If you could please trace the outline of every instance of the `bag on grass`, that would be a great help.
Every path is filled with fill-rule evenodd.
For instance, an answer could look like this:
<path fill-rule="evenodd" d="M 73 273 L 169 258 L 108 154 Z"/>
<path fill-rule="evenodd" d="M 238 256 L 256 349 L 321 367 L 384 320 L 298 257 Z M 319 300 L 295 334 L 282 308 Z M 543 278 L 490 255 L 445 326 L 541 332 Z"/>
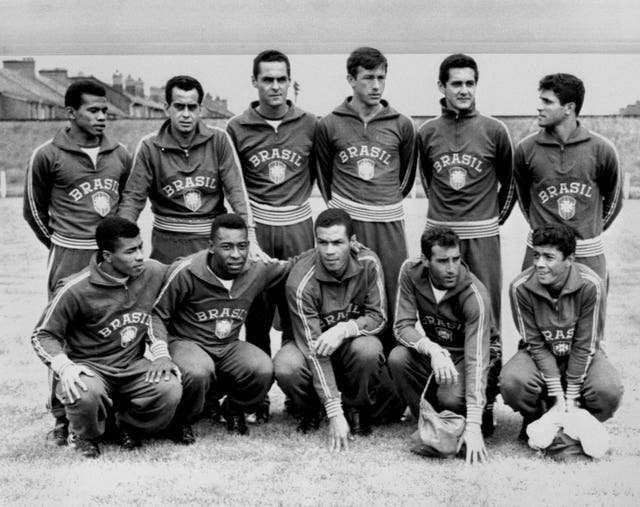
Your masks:
<path fill-rule="evenodd" d="M 453 457 L 458 453 L 460 440 L 464 431 L 466 422 L 465 417 L 448 410 L 443 410 L 439 414 L 425 398 L 425 394 L 433 376 L 433 372 L 427 381 L 420 400 L 420 411 L 418 423 L 418 429 L 411 437 L 414 444 L 411 449 L 412 452 L 425 456 L 447 458 Z"/>
<path fill-rule="evenodd" d="M 561 429 L 559 429 L 550 445 L 543 450 L 543 454 L 557 461 L 565 461 L 587 456 L 582 447 L 580 441 L 570 437 Z"/>

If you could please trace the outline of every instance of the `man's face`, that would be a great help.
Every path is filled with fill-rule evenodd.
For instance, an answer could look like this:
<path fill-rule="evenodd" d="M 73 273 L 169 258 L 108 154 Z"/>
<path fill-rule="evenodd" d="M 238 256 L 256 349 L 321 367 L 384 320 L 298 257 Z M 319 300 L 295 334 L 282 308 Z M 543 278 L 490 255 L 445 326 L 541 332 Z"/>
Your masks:
<path fill-rule="evenodd" d="M 115 276 L 123 277 L 128 276 L 134 277 L 140 275 L 144 269 L 144 256 L 142 240 L 139 235 L 134 238 L 118 238 L 114 252 L 107 251 L 103 251 L 103 259 L 113 268 Z"/>
<path fill-rule="evenodd" d="M 184 135 L 188 135 L 194 131 L 201 114 L 201 108 L 198 102 L 198 91 L 194 89 L 186 91 L 174 86 L 171 93 L 171 103 L 165 105 L 165 111 L 171 122 L 172 129 Z"/>
<path fill-rule="evenodd" d="M 291 83 L 287 73 L 287 67 L 285 62 L 276 61 L 278 62 L 259 62 L 259 68 L 260 70 L 257 77 L 252 77 L 252 84 L 257 90 L 260 104 L 274 108 L 285 104 L 289 87 Z"/>
<path fill-rule="evenodd" d="M 349 83 L 353 90 L 353 96 L 362 103 L 370 107 L 374 107 L 380 104 L 385 87 L 386 75 L 385 65 L 381 65 L 371 70 L 366 69 L 361 66 L 357 67 L 357 74 L 355 78 L 349 74 L 347 77 Z"/>
<path fill-rule="evenodd" d="M 431 257 L 423 261 L 428 268 L 431 282 L 435 288 L 442 290 L 448 290 L 453 288 L 457 285 L 460 272 L 461 258 L 460 250 L 458 246 L 452 247 L 442 247 L 438 245 L 433 245 L 431 251 Z"/>
<path fill-rule="evenodd" d="M 350 257 L 351 243 L 356 237 L 348 238 L 345 225 L 333 225 L 329 227 L 320 227 L 316 228 L 316 246 L 322 263 L 327 271 L 337 278 L 341 277 L 345 271 Z"/>
<path fill-rule="evenodd" d="M 545 128 L 552 128 L 558 125 L 568 118 L 569 104 L 561 105 L 560 101 L 555 92 L 548 90 L 540 90 L 539 97 L 539 101 L 537 109 L 538 113 L 538 126 Z"/>
<path fill-rule="evenodd" d="M 462 68 L 450 68 L 448 72 L 448 79 L 446 83 L 437 82 L 440 91 L 444 96 L 448 108 L 458 111 L 466 111 L 472 109 L 474 105 L 474 99 L 477 84 L 474 69 L 466 67 Z"/>
<path fill-rule="evenodd" d="M 573 256 L 564 257 L 563 253 L 555 246 L 533 246 L 533 263 L 535 267 L 537 278 L 541 285 L 557 289 L 561 288 L 565 282 L 573 260 Z"/>
<path fill-rule="evenodd" d="M 104 97 L 83 93 L 81 96 L 81 105 L 77 110 L 69 107 L 67 109 L 71 121 L 83 132 L 89 137 L 96 137 L 102 135 L 106 126 L 108 108 L 106 98 Z"/>
<path fill-rule="evenodd" d="M 246 229 L 229 229 L 222 226 L 216 233 L 210 244 L 209 251 L 211 254 L 211 267 L 215 273 L 225 279 L 232 279 L 237 277 L 241 272 L 246 262 L 249 248 L 249 241 Z"/>

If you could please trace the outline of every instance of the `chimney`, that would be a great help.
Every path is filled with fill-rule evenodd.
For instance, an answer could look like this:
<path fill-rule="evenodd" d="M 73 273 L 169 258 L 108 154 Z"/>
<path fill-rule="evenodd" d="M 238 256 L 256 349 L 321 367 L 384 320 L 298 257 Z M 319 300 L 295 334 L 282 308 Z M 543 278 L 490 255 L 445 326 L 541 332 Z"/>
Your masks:
<path fill-rule="evenodd" d="M 144 98 L 144 83 L 141 78 L 138 78 L 135 82 L 135 95 L 141 98 Z"/>
<path fill-rule="evenodd" d="M 55 82 L 64 86 L 69 86 L 70 80 L 68 76 L 67 69 L 59 68 L 53 68 L 55 69 L 40 70 L 39 73 L 43 78 L 47 78 Z"/>
<path fill-rule="evenodd" d="M 135 87 L 135 81 L 130 74 L 129 74 L 125 80 L 125 92 L 131 95 L 135 95 L 136 90 Z"/>
<path fill-rule="evenodd" d="M 29 79 L 36 80 L 35 69 L 35 60 L 32 58 L 25 58 L 21 60 L 4 60 L 3 63 L 4 68 L 10 70 L 14 71 Z"/>
<path fill-rule="evenodd" d="M 164 94 L 165 96 L 165 87 L 163 86 L 157 87 L 159 86 L 151 86 L 150 89 L 150 96 L 149 98 L 153 101 L 159 103 L 164 103 L 165 99 Z"/>
<path fill-rule="evenodd" d="M 121 73 L 119 73 L 116 69 L 116 71 L 112 76 L 113 88 L 117 91 L 121 93 L 124 91 L 123 81 L 123 77 Z"/>

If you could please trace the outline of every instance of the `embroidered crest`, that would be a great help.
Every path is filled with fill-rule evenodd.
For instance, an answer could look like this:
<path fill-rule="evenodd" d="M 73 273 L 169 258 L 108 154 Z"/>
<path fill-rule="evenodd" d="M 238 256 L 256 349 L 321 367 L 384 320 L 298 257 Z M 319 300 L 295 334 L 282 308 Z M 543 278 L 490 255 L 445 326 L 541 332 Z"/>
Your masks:
<path fill-rule="evenodd" d="M 558 207 L 558 213 L 561 218 L 565 220 L 568 220 L 574 217 L 576 209 L 576 199 L 571 196 L 563 196 L 558 199 L 557 203 Z"/>
<path fill-rule="evenodd" d="M 215 332 L 216 337 L 222 339 L 226 338 L 230 334 L 232 326 L 232 321 L 229 319 L 216 319 Z"/>
<path fill-rule="evenodd" d="M 185 204 L 187 208 L 194 212 L 198 210 L 201 206 L 202 202 L 201 193 L 196 190 L 191 190 L 184 193 L 184 198 Z"/>
<path fill-rule="evenodd" d="M 100 216 L 104 217 L 108 214 L 111 209 L 111 199 L 108 193 L 103 191 L 99 191 L 92 194 L 92 198 L 93 206 L 95 210 Z"/>
<path fill-rule="evenodd" d="M 435 331 L 439 339 L 443 341 L 447 342 L 452 340 L 452 333 L 450 330 L 443 328 L 439 327 L 435 327 Z"/>
<path fill-rule="evenodd" d="M 466 182 L 467 170 L 459 166 L 454 166 L 448 169 L 449 175 L 449 184 L 454 190 L 459 190 L 465 186 Z"/>
<path fill-rule="evenodd" d="M 570 343 L 569 343 L 565 341 L 558 341 L 560 342 L 556 342 L 552 343 L 552 345 L 553 353 L 557 356 L 564 356 L 568 354 L 569 354 L 571 348 Z"/>
<path fill-rule="evenodd" d="M 278 184 L 284 181 L 286 170 L 286 165 L 282 162 L 278 160 L 273 161 L 268 164 L 269 171 L 269 178 L 273 183 Z"/>
<path fill-rule="evenodd" d="M 375 163 L 374 161 L 368 158 L 365 158 L 358 160 L 357 164 L 358 170 L 358 174 L 360 178 L 367 181 L 372 179 L 374 175 Z"/>
<path fill-rule="evenodd" d="M 121 347 L 125 348 L 136 338 L 137 332 L 137 328 L 134 326 L 128 326 L 121 330 L 120 334 L 121 340 Z"/>

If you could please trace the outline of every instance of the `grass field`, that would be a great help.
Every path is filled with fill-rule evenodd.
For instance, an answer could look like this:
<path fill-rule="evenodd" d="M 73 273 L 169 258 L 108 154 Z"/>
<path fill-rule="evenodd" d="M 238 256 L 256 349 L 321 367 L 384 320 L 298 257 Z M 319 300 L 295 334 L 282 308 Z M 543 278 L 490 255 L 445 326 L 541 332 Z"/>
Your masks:
<path fill-rule="evenodd" d="M 611 280 L 608 310 L 606 349 L 614 364 L 621 370 L 626 391 L 621 409 L 607 425 L 611 435 L 611 452 L 601 460 L 563 464 L 544 459 L 516 441 L 521 418 L 502 404 L 497 410 L 499 425 L 494 436 L 487 441 L 490 463 L 467 468 L 461 460 L 440 461 L 421 458 L 409 452 L 408 440 L 416 421 L 376 429 L 371 437 L 355 441 L 347 453 L 333 456 L 326 449 L 326 424 L 317 433 L 302 437 L 295 432 L 295 423 L 282 414 L 283 395 L 276 386 L 272 390 L 274 418 L 265 426 L 253 427 L 250 437 L 229 436 L 224 428 L 203 422 L 196 424 L 197 444 L 187 448 L 164 441 L 149 443 L 140 450 L 129 454 L 114 446 L 105 446 L 100 460 L 87 462 L 68 449 L 47 447 L 44 439 L 53 422 L 44 409 L 47 375 L 28 342 L 32 328 L 44 305 L 46 253 L 21 218 L 20 199 L 0 199 L 0 229 L 2 261 L 0 265 L 0 427 L 0 505 L 391 505 L 522 506 L 554 505 L 632 506 L 640 504 L 640 483 L 635 475 L 640 464 L 640 365 L 635 362 L 640 335 L 640 320 L 636 306 L 640 300 L 640 252 L 639 201 L 629 201 L 606 238 Z M 502 231 L 505 280 L 511 280 L 519 271 L 526 227 L 517 209 Z M 415 255 L 426 208 L 425 199 L 409 199 L 405 203 L 410 251 Z M 513 354 L 516 340 L 506 299 L 502 322 L 506 356 Z M 150 220 L 147 212 L 140 221 L 147 244 Z M 316 199 L 313 204 L 316 214 L 321 205 Z"/>

